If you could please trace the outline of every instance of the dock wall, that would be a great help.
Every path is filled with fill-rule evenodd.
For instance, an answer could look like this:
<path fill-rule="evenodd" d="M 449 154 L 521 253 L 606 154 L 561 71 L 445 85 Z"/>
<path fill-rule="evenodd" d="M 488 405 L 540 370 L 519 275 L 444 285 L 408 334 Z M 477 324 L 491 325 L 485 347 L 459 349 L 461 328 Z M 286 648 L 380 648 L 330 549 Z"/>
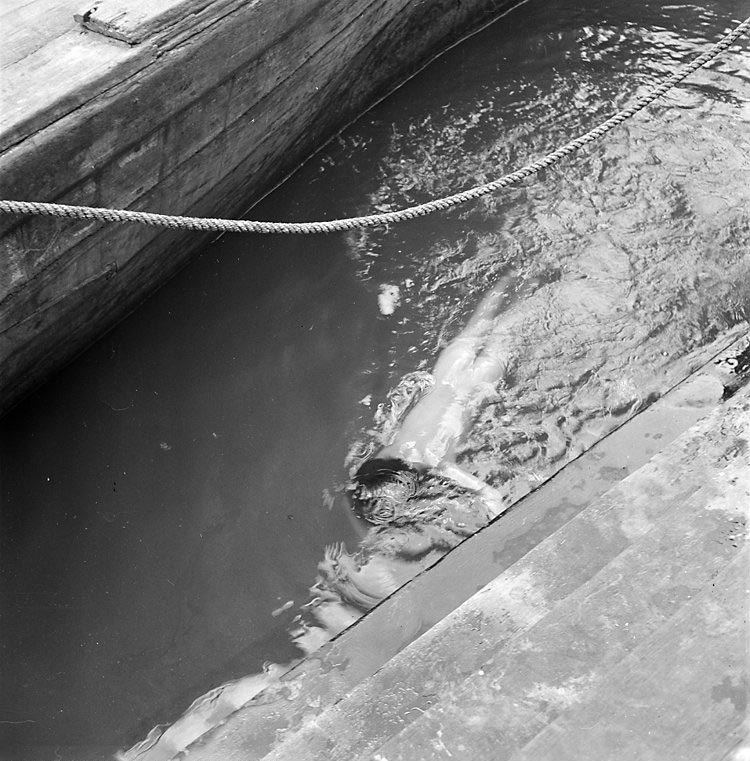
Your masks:
<path fill-rule="evenodd" d="M 24 19 L 24 33 L 12 31 L 0 64 L 0 198 L 34 200 L 203 216 L 239 215 L 297 168 L 317 147 L 460 36 L 514 4 L 501 0 L 220 0 L 208 3 L 197 0 L 103 0 L 60 17 L 59 28 L 50 30 L 52 16 L 40 10 L 37 38 L 29 38 L 35 19 Z M 0 414 L 88 346 L 169 278 L 210 236 L 141 226 L 0 216 Z"/>

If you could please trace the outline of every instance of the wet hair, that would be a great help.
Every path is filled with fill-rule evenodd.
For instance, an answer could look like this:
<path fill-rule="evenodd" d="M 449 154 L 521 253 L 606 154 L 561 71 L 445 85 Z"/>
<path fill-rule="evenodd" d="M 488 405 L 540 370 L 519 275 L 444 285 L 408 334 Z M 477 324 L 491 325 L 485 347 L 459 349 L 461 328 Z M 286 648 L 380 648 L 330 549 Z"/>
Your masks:
<path fill-rule="evenodd" d="M 377 487 L 379 484 L 388 482 L 392 477 L 402 473 L 412 473 L 417 474 L 417 470 L 400 458 L 379 458 L 375 457 L 367 460 L 359 467 L 354 476 L 354 480 L 358 485 L 370 487 Z"/>
<path fill-rule="evenodd" d="M 399 458 L 373 458 L 364 462 L 355 473 L 350 494 L 355 512 L 362 517 L 372 523 L 381 524 L 390 522 L 396 515 L 398 506 L 415 495 L 420 481 L 420 471 Z"/>

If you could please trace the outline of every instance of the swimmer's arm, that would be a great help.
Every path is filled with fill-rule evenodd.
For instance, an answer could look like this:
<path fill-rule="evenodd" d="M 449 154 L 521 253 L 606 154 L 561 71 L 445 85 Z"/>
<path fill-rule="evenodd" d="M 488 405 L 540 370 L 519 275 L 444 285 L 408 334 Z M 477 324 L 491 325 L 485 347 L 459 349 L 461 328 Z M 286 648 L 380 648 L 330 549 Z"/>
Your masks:
<path fill-rule="evenodd" d="M 434 469 L 441 475 L 460 486 L 475 492 L 482 500 L 494 515 L 498 515 L 506 510 L 508 506 L 504 496 L 501 492 L 462 468 L 455 463 L 443 461 Z"/>

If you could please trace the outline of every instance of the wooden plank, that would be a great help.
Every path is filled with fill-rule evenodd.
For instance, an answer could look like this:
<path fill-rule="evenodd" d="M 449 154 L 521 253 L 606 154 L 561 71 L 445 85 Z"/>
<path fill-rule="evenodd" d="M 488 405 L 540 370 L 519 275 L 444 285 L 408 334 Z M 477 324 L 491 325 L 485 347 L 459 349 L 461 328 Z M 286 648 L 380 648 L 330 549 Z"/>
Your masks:
<path fill-rule="evenodd" d="M 236 0 L 208 3 L 204 0 L 97 0 L 77 10 L 74 20 L 86 29 L 110 38 L 125 42 L 130 45 L 136 45 L 156 35 L 168 35 L 173 36 L 180 33 L 193 34 L 204 28 L 204 21 L 213 21 L 238 7 Z M 250 0 L 258 4 L 260 0 Z"/>
<path fill-rule="evenodd" d="M 88 32 L 71 31 L 51 41 L 50 45 L 4 71 L 0 101 L 8 106 L 0 114 L 0 152 L 34 133 L 34 150 L 37 164 L 46 160 L 48 170 L 74 177 L 89 172 L 172 117 L 298 26 L 306 16 L 320 9 L 325 12 L 332 4 L 347 17 L 346 4 L 314 0 L 304 3 L 281 0 L 269 12 L 268 3 L 256 2 L 248 4 L 233 0 L 232 12 L 217 18 L 203 37 L 200 33 L 207 25 L 204 18 L 197 31 L 189 24 L 180 45 L 153 42 L 135 47 Z M 25 150 L 0 157 L 5 187 L 13 187 L 31 197 L 49 197 L 34 192 L 33 185 L 22 191 L 24 171 L 15 172 L 16 160 L 32 151 L 28 145 Z M 60 154 L 72 157 L 71 168 L 58 167 Z M 57 177 L 50 185 L 59 192 L 68 189 Z M 43 149 L 49 140 L 57 144 L 47 152 Z M 355 15 L 360 3 L 354 3 L 349 15 Z M 296 59 L 290 55 L 288 66 L 294 66 Z M 84 150 L 94 142 L 97 151 Z M 109 136 L 109 145 L 103 145 L 102 137 Z M 55 126 L 48 134 L 44 128 Z"/>
<path fill-rule="evenodd" d="M 59 36 L 19 61 L 4 68 L 0 82 L 0 151 L 5 150 L 90 101 L 110 86 L 112 82 L 126 79 L 140 71 L 156 57 L 156 50 L 134 49 L 91 35 L 83 35 L 76 29 Z"/>
<path fill-rule="evenodd" d="M 150 36 L 182 21 L 192 13 L 196 7 L 200 8 L 204 3 L 199 4 L 193 0 L 182 1 L 178 0 L 98 0 L 75 14 L 75 21 L 86 29 L 116 40 L 123 41 L 130 45 L 137 45 Z"/>
<path fill-rule="evenodd" d="M 29 3 L 5 2 L 0 8 L 0 29 L 2 29 L 2 46 L 0 46 L 0 77 L 6 77 L 7 73 L 2 70 L 20 61 L 40 49 L 65 32 L 75 29 L 77 25 L 73 17 L 81 0 L 33 0 Z"/>

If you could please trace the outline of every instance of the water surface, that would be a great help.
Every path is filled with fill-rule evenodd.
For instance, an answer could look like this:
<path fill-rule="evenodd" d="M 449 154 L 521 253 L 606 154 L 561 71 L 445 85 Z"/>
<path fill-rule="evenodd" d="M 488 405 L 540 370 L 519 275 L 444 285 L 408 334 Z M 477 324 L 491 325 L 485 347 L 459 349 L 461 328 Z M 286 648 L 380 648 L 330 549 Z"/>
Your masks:
<path fill-rule="evenodd" d="M 709 348 L 750 312 L 750 55 L 746 41 L 591 149 L 522 185 L 445 214 L 385 230 L 304 239 L 226 236 L 209 248 L 152 299 L 3 421 L 0 448 L 2 471 L 2 696 L 0 736 L 14 759 L 81 759 L 131 743 L 158 722 L 174 720 L 193 698 L 227 679 L 259 671 L 265 661 L 286 662 L 299 654 L 287 632 L 310 593 L 326 545 L 340 541 L 354 554 L 361 541 L 380 553 L 389 534 L 374 534 L 352 515 L 342 494 L 347 451 L 373 427 L 373 412 L 405 373 L 430 369 L 441 347 L 461 329 L 483 292 L 508 268 L 545 282 L 497 333 L 514 355 L 513 379 L 480 414 L 459 458 L 468 469 L 519 496 L 662 393 L 709 356 Z M 408 205 L 494 178 L 554 148 L 620 108 L 737 23 L 747 10 L 734 0 L 687 5 L 558 2 L 529 2 L 436 62 L 321 151 L 299 173 L 251 213 L 256 218 L 300 220 L 346 216 Z M 391 313 L 382 307 L 384 288 L 401 296 Z"/>

